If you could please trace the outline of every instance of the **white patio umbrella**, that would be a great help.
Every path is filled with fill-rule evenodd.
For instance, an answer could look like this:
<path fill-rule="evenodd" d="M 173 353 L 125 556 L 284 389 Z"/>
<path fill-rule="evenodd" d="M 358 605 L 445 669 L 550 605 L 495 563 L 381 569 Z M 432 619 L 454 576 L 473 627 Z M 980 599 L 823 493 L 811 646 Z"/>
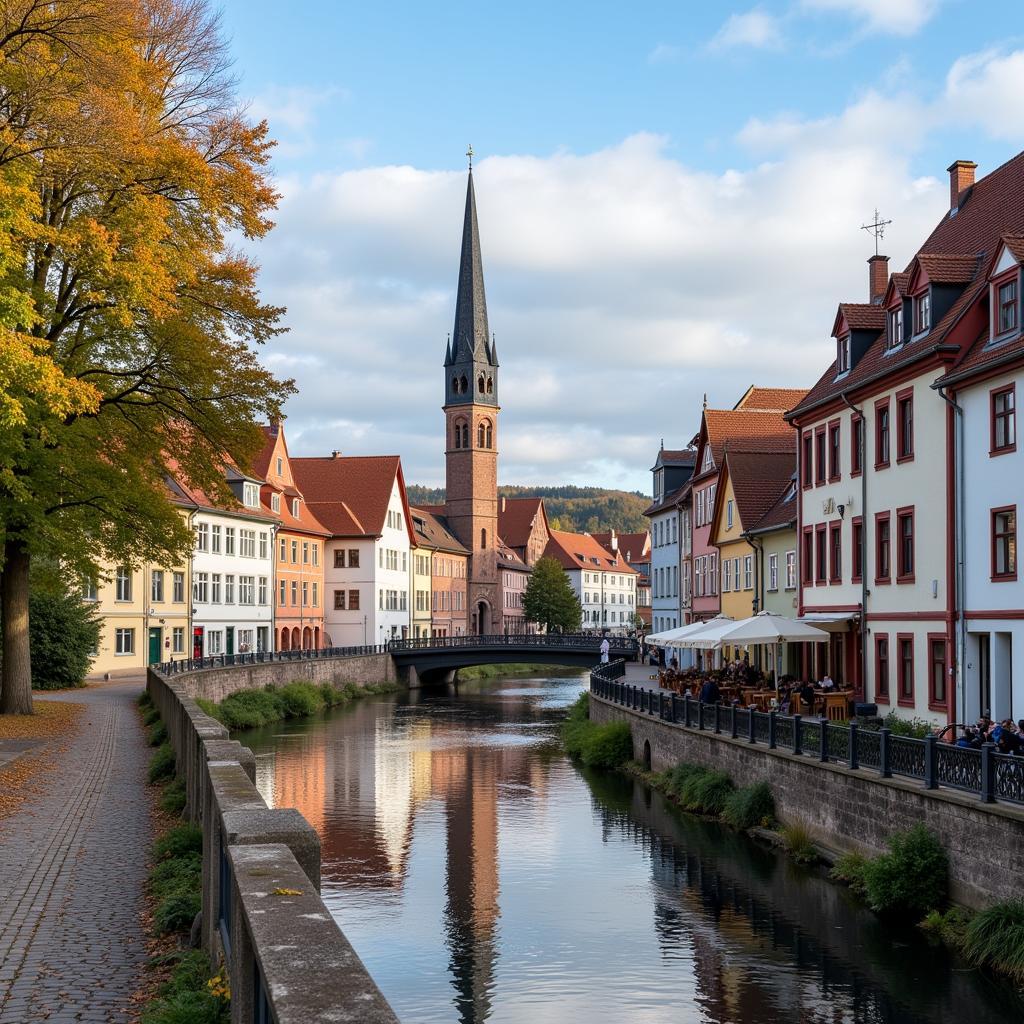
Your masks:
<path fill-rule="evenodd" d="M 720 647 L 722 635 L 726 633 L 736 625 L 736 621 L 729 616 L 720 615 L 701 624 L 701 627 L 677 642 L 675 646 L 704 650 L 716 650 Z"/>
<path fill-rule="evenodd" d="M 672 629 L 649 635 L 645 638 L 647 643 L 654 646 L 663 647 L 677 646 L 677 642 L 692 633 L 704 628 L 708 623 L 702 622 L 696 622 Z"/>
<path fill-rule="evenodd" d="M 748 646 L 753 644 L 774 645 L 776 657 L 773 661 L 773 672 L 777 663 L 777 647 L 780 642 L 804 642 L 827 643 L 831 635 L 826 631 L 802 622 L 765 610 L 752 617 L 737 622 L 720 637 L 721 641 Z"/>

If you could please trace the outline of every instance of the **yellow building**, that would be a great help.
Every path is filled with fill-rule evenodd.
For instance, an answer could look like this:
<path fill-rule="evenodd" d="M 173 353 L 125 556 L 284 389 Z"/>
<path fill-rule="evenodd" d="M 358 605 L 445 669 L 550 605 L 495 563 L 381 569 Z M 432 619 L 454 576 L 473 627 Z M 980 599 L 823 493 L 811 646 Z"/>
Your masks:
<path fill-rule="evenodd" d="M 189 562 L 169 569 L 148 565 L 132 569 L 122 565 L 103 565 L 100 580 L 84 582 L 83 599 L 96 605 L 101 623 L 99 643 L 90 670 L 91 678 L 141 672 L 150 663 L 190 658 L 191 583 Z"/>
<path fill-rule="evenodd" d="M 769 581 L 764 578 L 768 568 L 763 559 L 763 545 L 755 532 L 763 520 L 791 487 L 795 464 L 795 446 L 793 451 L 727 451 L 722 466 L 711 526 L 710 540 L 719 550 L 721 613 L 738 620 L 751 616 L 764 608 Z M 722 653 L 727 661 L 742 655 L 739 649 L 724 647 Z"/>

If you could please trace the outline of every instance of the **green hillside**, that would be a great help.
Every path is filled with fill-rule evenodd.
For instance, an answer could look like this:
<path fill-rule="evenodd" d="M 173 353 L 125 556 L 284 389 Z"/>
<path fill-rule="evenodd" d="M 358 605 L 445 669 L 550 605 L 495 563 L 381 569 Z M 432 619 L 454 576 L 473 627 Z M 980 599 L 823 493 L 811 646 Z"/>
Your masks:
<path fill-rule="evenodd" d="M 499 495 L 510 497 L 543 497 L 551 527 L 574 532 L 601 532 L 613 529 L 621 533 L 642 532 L 648 528 L 648 520 L 641 514 L 650 503 L 650 498 L 639 493 L 601 488 L 566 485 L 555 487 L 499 486 Z M 445 490 L 441 488 L 428 488 L 411 484 L 407 489 L 410 504 L 441 504 L 445 499 Z"/>

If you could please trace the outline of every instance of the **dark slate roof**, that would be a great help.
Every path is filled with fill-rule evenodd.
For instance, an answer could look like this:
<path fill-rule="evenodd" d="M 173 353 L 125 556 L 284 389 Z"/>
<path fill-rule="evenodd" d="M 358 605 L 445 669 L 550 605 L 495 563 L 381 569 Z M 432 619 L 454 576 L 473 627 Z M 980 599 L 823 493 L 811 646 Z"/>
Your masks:
<path fill-rule="evenodd" d="M 497 365 L 496 353 L 492 351 L 487 314 L 481 251 L 472 170 L 469 171 L 453 334 L 445 365 L 476 359 L 484 359 L 492 365 Z"/>
<path fill-rule="evenodd" d="M 468 550 L 459 542 L 452 532 L 445 517 L 431 513 L 422 508 L 409 506 L 413 522 L 414 546 L 421 548 L 432 549 L 465 555 L 469 554 Z"/>
<path fill-rule="evenodd" d="M 674 506 L 690 486 L 689 480 L 685 484 L 665 494 L 660 502 L 652 504 L 644 510 L 643 515 L 650 517 L 666 509 Z"/>

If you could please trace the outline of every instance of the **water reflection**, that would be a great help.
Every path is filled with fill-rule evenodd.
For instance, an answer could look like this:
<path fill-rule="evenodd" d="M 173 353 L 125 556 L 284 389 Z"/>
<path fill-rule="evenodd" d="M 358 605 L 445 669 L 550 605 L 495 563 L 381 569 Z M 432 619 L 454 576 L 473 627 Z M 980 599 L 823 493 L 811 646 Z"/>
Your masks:
<path fill-rule="evenodd" d="M 408 699 L 371 700 L 287 731 L 251 733 L 244 738 L 257 752 L 258 785 L 269 804 L 297 807 L 322 835 L 324 898 L 403 1020 L 437 1022 L 694 1021 L 739 1024 L 777 1020 L 861 1024 L 950 1020 L 998 1021 L 1024 1018 L 1024 1004 L 1008 989 L 959 968 L 912 931 L 893 931 L 849 901 L 844 890 L 727 830 L 677 812 L 649 790 L 619 775 L 578 773 L 550 743 L 561 710 L 581 688 L 579 679 L 485 682 Z"/>

